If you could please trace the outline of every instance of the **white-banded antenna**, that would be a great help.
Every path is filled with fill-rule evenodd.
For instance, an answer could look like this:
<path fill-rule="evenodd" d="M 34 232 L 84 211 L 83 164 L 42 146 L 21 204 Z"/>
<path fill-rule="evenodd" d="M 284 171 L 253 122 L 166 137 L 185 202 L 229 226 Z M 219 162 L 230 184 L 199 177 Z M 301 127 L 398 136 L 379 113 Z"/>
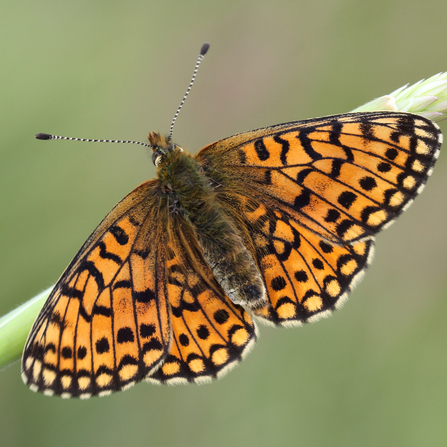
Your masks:
<path fill-rule="evenodd" d="M 43 133 L 39 133 L 35 135 L 35 139 L 46 140 L 59 140 L 57 139 L 90 142 L 113 143 L 123 143 L 138 144 L 149 148 L 153 148 L 153 146 L 143 142 L 126 140 L 119 140 L 97 139 L 93 139 L 77 138 L 71 137 L 59 136 Z"/>
<path fill-rule="evenodd" d="M 73 137 L 58 136 L 50 134 L 44 133 L 39 133 L 35 135 L 35 139 L 46 140 L 57 140 L 59 139 L 64 140 L 81 141 L 88 142 L 111 143 L 123 143 L 136 144 L 153 149 L 156 149 L 152 145 L 138 141 L 120 140 L 96 139 L 77 138 Z M 198 70 L 200 64 L 204 56 L 207 52 L 209 48 L 209 43 L 205 43 L 202 47 L 198 58 L 195 67 L 192 78 L 185 94 L 174 116 L 171 124 L 170 129 L 168 140 L 170 142 L 172 138 L 174 124 L 185 101 L 191 89 L 196 77 Z"/>
<path fill-rule="evenodd" d="M 202 45 L 195 67 L 192 78 L 183 98 L 173 118 L 170 128 L 169 136 L 168 138 L 170 142 L 172 139 L 173 130 L 174 124 L 185 101 L 191 89 L 196 77 L 200 64 L 208 50 L 210 46 L 209 42 Z"/>

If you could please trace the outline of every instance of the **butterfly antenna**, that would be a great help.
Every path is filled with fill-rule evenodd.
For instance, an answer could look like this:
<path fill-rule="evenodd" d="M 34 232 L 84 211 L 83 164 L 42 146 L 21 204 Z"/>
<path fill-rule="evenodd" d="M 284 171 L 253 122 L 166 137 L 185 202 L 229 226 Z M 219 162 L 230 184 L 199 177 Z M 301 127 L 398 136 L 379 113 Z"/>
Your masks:
<path fill-rule="evenodd" d="M 173 118 L 170 128 L 169 136 L 168 138 L 170 142 L 172 139 L 173 130 L 174 124 L 185 101 L 191 89 L 196 77 L 200 64 L 203 59 L 209 48 L 209 43 L 205 43 L 202 47 L 198 58 L 195 67 L 192 78 L 184 96 Z"/>
<path fill-rule="evenodd" d="M 149 148 L 153 148 L 153 146 L 146 143 L 141 142 L 137 141 L 121 140 L 95 139 L 89 139 L 69 137 L 59 136 L 43 133 L 39 133 L 35 135 L 35 139 L 46 140 L 59 140 L 57 139 L 89 142 L 112 143 L 125 143 L 138 144 Z"/>
<path fill-rule="evenodd" d="M 153 149 L 155 148 L 152 145 L 138 141 L 120 140 L 96 139 L 91 139 L 79 138 L 60 136 L 44 133 L 39 133 L 35 135 L 35 139 L 46 140 L 57 140 L 59 139 L 68 140 L 89 142 L 112 143 L 125 143 L 136 144 Z M 196 77 L 200 63 L 209 49 L 209 43 L 205 43 L 202 47 L 198 58 L 195 67 L 192 78 L 185 94 L 174 116 L 170 128 L 170 132 L 168 138 L 170 142 L 172 138 L 174 124 L 185 101 L 191 89 Z"/>

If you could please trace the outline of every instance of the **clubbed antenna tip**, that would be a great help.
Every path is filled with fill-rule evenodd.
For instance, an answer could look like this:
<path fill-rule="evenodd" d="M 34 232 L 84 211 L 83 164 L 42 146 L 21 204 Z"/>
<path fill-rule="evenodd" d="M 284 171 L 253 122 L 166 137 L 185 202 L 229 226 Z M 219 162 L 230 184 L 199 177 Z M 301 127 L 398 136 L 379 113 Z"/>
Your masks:
<path fill-rule="evenodd" d="M 204 43 L 201 49 L 200 54 L 204 56 L 207 52 L 210 46 L 210 44 L 208 43 Z"/>
<path fill-rule="evenodd" d="M 35 135 L 35 138 L 38 139 L 43 140 L 47 140 L 51 139 L 52 136 L 49 134 L 43 133 L 39 133 Z"/>

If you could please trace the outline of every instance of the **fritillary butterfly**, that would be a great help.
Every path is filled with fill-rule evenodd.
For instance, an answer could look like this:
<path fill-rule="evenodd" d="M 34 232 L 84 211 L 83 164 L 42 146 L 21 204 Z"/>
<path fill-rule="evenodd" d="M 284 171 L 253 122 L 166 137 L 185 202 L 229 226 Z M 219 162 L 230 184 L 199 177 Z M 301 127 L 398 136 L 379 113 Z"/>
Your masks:
<path fill-rule="evenodd" d="M 244 358 L 256 342 L 257 332 L 253 316 L 273 325 L 294 326 L 318 320 L 341 306 L 371 260 L 375 235 L 398 217 L 422 190 L 439 154 L 442 138 L 439 127 L 427 118 L 407 113 L 367 112 L 344 114 L 286 123 L 241 133 L 210 144 L 193 157 L 159 133 L 148 134 L 158 177 L 137 187 L 110 212 L 87 240 L 57 283 L 34 324 L 25 346 L 22 365 L 22 377 L 32 390 L 69 397 L 86 398 L 125 389 L 142 379 L 161 384 L 204 383 L 221 376 Z"/>

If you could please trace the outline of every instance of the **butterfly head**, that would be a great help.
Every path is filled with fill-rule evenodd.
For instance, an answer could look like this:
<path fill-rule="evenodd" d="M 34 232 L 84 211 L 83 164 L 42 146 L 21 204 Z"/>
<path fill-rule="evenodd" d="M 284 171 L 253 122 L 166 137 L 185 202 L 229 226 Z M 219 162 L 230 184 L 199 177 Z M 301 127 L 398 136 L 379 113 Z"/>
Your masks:
<path fill-rule="evenodd" d="M 149 142 L 152 147 L 153 152 L 152 156 L 152 160 L 155 166 L 159 167 L 162 162 L 165 161 L 167 155 L 171 153 L 176 150 L 181 152 L 184 150 L 179 146 L 171 142 L 169 137 L 162 136 L 160 133 L 154 132 L 150 132 L 148 138 Z"/>

